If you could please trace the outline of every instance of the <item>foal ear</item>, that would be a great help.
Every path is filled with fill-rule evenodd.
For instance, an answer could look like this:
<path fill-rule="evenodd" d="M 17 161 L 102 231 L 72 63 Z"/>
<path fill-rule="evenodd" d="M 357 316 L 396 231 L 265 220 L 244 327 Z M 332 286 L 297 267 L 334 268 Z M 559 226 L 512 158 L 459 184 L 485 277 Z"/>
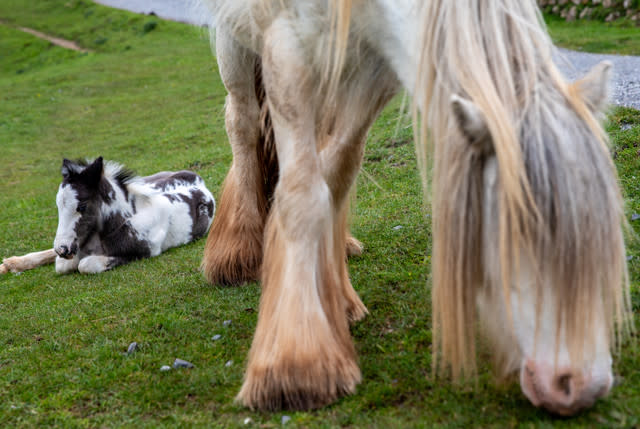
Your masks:
<path fill-rule="evenodd" d="M 62 163 L 61 172 L 64 179 L 69 178 L 73 172 L 72 166 L 73 162 L 65 158 L 64 158 Z"/>
<path fill-rule="evenodd" d="M 582 96 L 587 104 L 594 113 L 602 112 L 606 107 L 608 103 L 608 91 L 612 68 L 612 63 L 608 61 L 602 61 L 596 65 L 581 79 L 576 81 L 572 84 Z"/>
<path fill-rule="evenodd" d="M 95 161 L 84 169 L 81 173 L 84 179 L 86 184 L 92 186 L 97 186 L 102 176 L 103 172 L 103 157 L 98 157 Z"/>
<path fill-rule="evenodd" d="M 462 133 L 468 140 L 472 144 L 485 144 L 490 137 L 490 135 L 484 115 L 472 102 L 457 95 L 452 95 L 450 100 L 452 109 L 456 122 Z"/>

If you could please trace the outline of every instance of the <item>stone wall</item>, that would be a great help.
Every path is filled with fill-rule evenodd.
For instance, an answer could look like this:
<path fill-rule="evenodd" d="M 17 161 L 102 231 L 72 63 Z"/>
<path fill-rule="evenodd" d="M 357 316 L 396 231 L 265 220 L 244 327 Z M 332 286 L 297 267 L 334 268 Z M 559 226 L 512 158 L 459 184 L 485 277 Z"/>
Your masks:
<path fill-rule="evenodd" d="M 623 18 L 627 18 L 635 22 L 640 26 L 640 0 L 537 0 L 543 11 L 560 16 L 568 21 L 572 21 L 578 19 L 587 19 L 602 20 L 608 22 Z"/>

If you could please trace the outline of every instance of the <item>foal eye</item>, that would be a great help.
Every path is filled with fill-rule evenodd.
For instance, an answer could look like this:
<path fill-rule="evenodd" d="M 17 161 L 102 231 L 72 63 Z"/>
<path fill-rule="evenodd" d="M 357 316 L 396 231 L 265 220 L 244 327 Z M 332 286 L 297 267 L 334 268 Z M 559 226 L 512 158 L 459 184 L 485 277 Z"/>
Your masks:
<path fill-rule="evenodd" d="M 77 208 L 77 212 L 82 213 L 84 213 L 86 210 L 86 204 L 79 204 Z"/>

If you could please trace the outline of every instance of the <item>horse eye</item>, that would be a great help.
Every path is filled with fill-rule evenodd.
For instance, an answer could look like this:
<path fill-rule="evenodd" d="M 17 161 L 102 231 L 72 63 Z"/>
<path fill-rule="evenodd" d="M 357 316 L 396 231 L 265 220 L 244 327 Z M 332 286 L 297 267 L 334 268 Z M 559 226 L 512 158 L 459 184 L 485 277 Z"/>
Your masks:
<path fill-rule="evenodd" d="M 79 204 L 77 208 L 77 212 L 82 213 L 84 213 L 86 210 L 86 204 Z"/>

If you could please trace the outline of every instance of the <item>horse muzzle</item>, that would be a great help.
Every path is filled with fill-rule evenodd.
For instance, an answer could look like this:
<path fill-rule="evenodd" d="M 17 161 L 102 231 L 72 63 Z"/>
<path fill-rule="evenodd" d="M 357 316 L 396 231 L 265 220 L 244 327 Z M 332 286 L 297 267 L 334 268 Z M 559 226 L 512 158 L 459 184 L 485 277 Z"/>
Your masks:
<path fill-rule="evenodd" d="M 600 377 L 594 377 L 586 371 L 574 370 L 567 368 L 554 368 L 549 365 L 537 363 L 529 360 L 522 369 L 520 377 L 522 391 L 534 406 L 541 407 L 552 413 L 563 416 L 570 416 L 592 406 L 597 399 L 606 395 L 611 389 L 613 377 L 610 373 Z"/>
<path fill-rule="evenodd" d="M 67 259 L 71 259 L 74 257 L 77 252 L 77 244 L 73 242 L 70 246 L 64 245 L 56 246 L 54 249 L 57 255 L 62 258 Z"/>

